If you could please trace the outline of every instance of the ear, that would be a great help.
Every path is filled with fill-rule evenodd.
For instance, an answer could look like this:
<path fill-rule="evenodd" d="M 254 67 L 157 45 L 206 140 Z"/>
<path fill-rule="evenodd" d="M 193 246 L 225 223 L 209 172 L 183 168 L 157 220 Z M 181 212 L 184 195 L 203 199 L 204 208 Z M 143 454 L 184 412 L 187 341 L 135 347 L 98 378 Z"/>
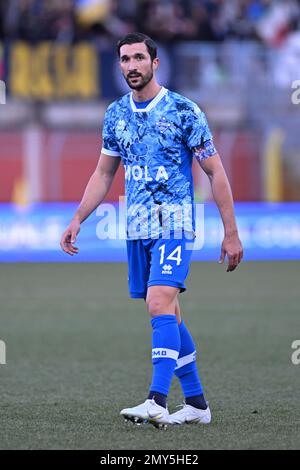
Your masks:
<path fill-rule="evenodd" d="M 156 71 L 158 69 L 160 62 L 159 58 L 155 58 L 153 61 L 153 70 Z"/>

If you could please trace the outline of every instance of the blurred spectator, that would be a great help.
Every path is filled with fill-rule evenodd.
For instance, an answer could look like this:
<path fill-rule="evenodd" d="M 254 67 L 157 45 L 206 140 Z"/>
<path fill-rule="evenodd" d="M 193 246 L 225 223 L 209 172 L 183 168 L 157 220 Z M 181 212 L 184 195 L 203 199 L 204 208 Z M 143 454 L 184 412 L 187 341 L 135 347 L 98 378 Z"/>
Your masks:
<path fill-rule="evenodd" d="M 22 39 L 30 41 L 51 40 L 67 42 L 83 39 L 92 40 L 100 44 L 115 42 L 117 38 L 136 30 L 144 32 L 160 42 L 172 42 L 186 40 L 221 41 L 232 38 L 258 40 L 276 47 L 289 34 L 291 21 L 299 24 L 300 14 L 300 0 L 132 0 L 0 0 L 0 11 L 1 15 L 0 34 L 3 38 Z"/>
<path fill-rule="evenodd" d="M 290 25 L 290 31 L 285 41 L 279 51 L 278 57 L 274 64 L 274 80 L 277 85 L 283 88 L 290 88 L 291 84 L 295 79 L 299 77 L 300 65 L 300 33 L 299 22 L 294 21 Z"/>
<path fill-rule="evenodd" d="M 263 40 L 263 41 L 272 46 L 277 46 L 283 43 L 290 31 L 291 24 L 297 23 L 300 18 L 300 2 L 296 0 L 288 0 L 284 1 L 277 1 L 269 2 L 269 7 L 257 24 L 257 29 L 258 33 Z"/>
<path fill-rule="evenodd" d="M 110 8 L 110 0 L 75 0 L 74 5 L 77 19 L 80 24 L 84 26 L 88 26 L 92 25 L 96 23 L 105 23 L 108 17 Z"/>
<path fill-rule="evenodd" d="M 73 0 L 52 0 L 51 2 L 44 0 L 11 0 L 6 2 L 4 10 L 3 28 L 5 37 L 13 39 L 20 39 L 35 42 L 43 40 L 50 40 L 71 41 L 74 35 L 74 9 Z"/>

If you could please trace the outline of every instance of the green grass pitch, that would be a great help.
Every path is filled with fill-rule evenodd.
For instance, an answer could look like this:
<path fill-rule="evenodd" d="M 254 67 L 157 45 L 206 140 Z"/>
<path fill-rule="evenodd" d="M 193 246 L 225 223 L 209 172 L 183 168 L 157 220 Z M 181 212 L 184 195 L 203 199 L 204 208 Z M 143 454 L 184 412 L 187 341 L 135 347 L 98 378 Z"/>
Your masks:
<path fill-rule="evenodd" d="M 198 363 L 204 388 L 214 417 L 210 426 L 187 425 L 160 431 L 150 425 L 138 426 L 124 422 L 119 413 L 123 407 L 134 406 L 145 399 L 151 377 L 151 328 L 143 301 L 129 299 L 127 292 L 127 264 L 72 264 L 0 265 L 1 313 L 0 339 L 6 342 L 8 364 L 0 366 L 0 449 L 161 449 L 300 449 L 299 397 L 300 393 L 300 367 L 291 363 L 291 343 L 300 337 L 299 307 L 300 303 L 300 264 L 296 262 L 270 262 L 244 263 L 233 273 L 226 273 L 226 268 L 216 263 L 192 263 L 186 291 L 181 297 L 182 313 L 193 334 L 198 348 Z M 182 400 L 180 388 L 175 376 L 168 402 L 171 412 Z"/>

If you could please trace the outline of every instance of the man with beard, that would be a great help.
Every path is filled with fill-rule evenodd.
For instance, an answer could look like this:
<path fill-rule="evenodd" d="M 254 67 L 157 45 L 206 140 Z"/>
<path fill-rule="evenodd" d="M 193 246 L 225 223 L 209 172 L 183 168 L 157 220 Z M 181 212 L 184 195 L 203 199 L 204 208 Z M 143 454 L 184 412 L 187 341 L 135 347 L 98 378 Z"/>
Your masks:
<path fill-rule="evenodd" d="M 145 299 L 153 328 L 152 345 L 153 376 L 147 399 L 141 405 L 121 410 L 121 416 L 136 423 L 149 422 L 158 427 L 164 427 L 168 424 L 199 423 L 208 424 L 211 420 L 211 413 L 204 396 L 196 364 L 196 347 L 189 330 L 181 318 L 178 294 L 186 290 L 184 283 L 188 273 L 195 232 L 195 221 L 192 170 L 192 161 L 194 156 L 210 179 L 214 198 L 219 208 L 224 226 L 224 239 L 222 245 L 220 263 L 228 256 L 227 272 L 233 271 L 242 259 L 242 249 L 235 220 L 231 190 L 219 156 L 214 146 L 205 115 L 192 101 L 159 85 L 155 76 L 159 63 L 156 45 L 150 38 L 140 33 L 133 33 L 118 41 L 117 49 L 122 73 L 132 91 L 111 104 L 106 111 L 103 129 L 103 146 L 97 167 L 88 184 L 79 207 L 61 239 L 62 249 L 72 256 L 79 251 L 74 245 L 81 224 L 103 200 L 109 189 L 121 160 L 125 168 L 127 211 L 127 230 L 128 284 L 131 297 Z M 179 379 L 185 399 L 182 409 L 172 414 L 167 409 L 167 397 L 174 372 Z"/>

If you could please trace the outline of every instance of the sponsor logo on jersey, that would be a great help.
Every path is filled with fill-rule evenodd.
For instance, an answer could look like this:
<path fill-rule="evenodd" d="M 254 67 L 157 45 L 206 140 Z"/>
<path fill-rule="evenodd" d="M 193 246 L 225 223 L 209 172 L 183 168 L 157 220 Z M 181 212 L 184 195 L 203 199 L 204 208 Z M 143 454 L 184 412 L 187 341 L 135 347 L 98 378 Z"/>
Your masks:
<path fill-rule="evenodd" d="M 160 181 L 161 179 L 168 180 L 169 176 L 164 166 L 159 166 L 157 170 L 152 170 L 151 172 L 153 176 L 150 175 L 150 171 L 147 165 L 146 166 L 134 165 L 133 166 L 127 165 L 125 168 L 125 179 L 130 180 L 132 179 L 136 181 L 144 180 L 147 181 Z"/>

